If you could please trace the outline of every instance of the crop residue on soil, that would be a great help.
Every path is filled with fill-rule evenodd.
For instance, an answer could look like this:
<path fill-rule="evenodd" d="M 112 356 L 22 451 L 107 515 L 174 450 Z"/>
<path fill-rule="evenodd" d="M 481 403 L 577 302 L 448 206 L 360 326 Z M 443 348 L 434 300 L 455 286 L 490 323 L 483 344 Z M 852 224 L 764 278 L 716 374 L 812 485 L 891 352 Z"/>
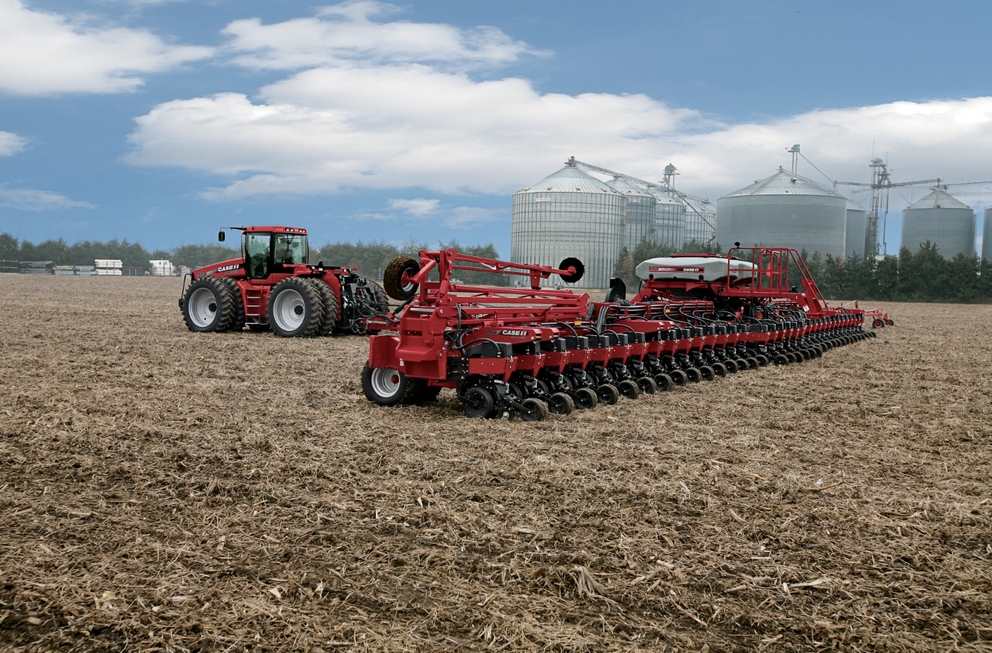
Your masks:
<path fill-rule="evenodd" d="M 992 517 L 989 372 L 992 354 L 992 307 L 888 304 L 897 326 L 807 363 L 754 371 L 539 423 L 469 420 L 447 391 L 433 407 L 386 409 L 365 402 L 358 380 L 367 350 L 366 338 L 281 339 L 269 334 L 194 334 L 186 330 L 177 307 L 179 279 L 4 276 L 0 318 L 0 648 L 29 650 L 321 651 L 470 650 L 988 650 L 992 645 Z"/>

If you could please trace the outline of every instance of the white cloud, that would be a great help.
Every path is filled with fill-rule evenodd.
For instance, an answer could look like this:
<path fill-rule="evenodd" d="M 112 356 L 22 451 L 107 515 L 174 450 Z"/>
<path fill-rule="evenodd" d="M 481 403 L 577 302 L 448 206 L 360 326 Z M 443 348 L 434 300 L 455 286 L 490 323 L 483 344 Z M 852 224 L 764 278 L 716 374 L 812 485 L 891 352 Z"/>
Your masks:
<path fill-rule="evenodd" d="M 314 66 L 261 89 L 257 99 L 233 93 L 166 102 L 138 119 L 128 160 L 133 164 L 178 166 L 224 176 L 230 181 L 204 193 L 212 199 L 229 199 L 268 194 L 323 194 L 346 188 L 422 188 L 438 193 L 508 194 L 555 171 L 568 156 L 652 180 L 661 178 L 665 165 L 673 162 L 680 170 L 679 186 L 689 192 L 714 198 L 742 187 L 790 162 L 786 147 L 799 142 L 805 155 L 833 178 L 867 182 L 873 143 L 877 155 L 888 156 L 895 181 L 941 176 L 950 181 L 992 179 L 987 153 L 992 150 L 992 98 L 911 102 L 821 111 L 745 124 L 725 124 L 643 95 L 541 93 L 525 78 L 477 80 L 465 71 L 479 61 L 498 62 L 519 56 L 528 46 L 506 40 L 508 50 L 467 44 L 466 31 L 447 26 L 371 21 L 392 8 L 378 3 L 352 2 L 323 10 L 317 17 L 264 26 L 256 21 L 239 21 L 227 27 L 233 49 L 251 53 L 241 64 L 276 67 Z M 803 161 L 799 172 L 827 183 Z M 440 35 L 436 52 L 427 47 L 432 29 Z"/>
<path fill-rule="evenodd" d="M 0 156 L 11 156 L 23 150 L 26 145 L 27 140 L 15 134 L 8 132 L 0 132 Z"/>
<path fill-rule="evenodd" d="M 415 217 L 423 217 L 437 212 L 440 202 L 438 199 L 389 199 L 389 208 L 393 210 L 398 210 Z"/>
<path fill-rule="evenodd" d="M 169 44 L 147 30 L 107 26 L 95 26 L 54 13 L 30 10 L 19 0 L 0 0 L 0 91 L 18 95 L 45 95 L 65 93 L 111 93 L 132 91 L 143 84 L 142 75 L 171 69 L 186 63 L 212 56 L 212 48 Z"/>
<path fill-rule="evenodd" d="M 64 196 L 46 191 L 19 189 L 11 189 L 0 186 L 0 206 L 13 209 L 37 211 L 76 208 L 95 208 L 92 204 L 72 200 Z"/>
<path fill-rule="evenodd" d="M 523 43 L 514 41 L 501 31 L 490 27 L 462 29 L 448 25 L 397 21 L 385 23 L 374 22 L 372 18 L 398 12 L 398 7 L 384 3 L 361 0 L 322 8 L 315 17 L 294 19 L 280 23 L 264 25 L 257 18 L 234 21 L 222 32 L 231 38 L 227 48 L 238 55 L 233 59 L 238 64 L 254 68 L 279 69 L 295 69 L 329 65 L 380 63 L 428 62 L 455 66 L 459 68 L 510 63 L 526 53 L 536 54 Z"/>

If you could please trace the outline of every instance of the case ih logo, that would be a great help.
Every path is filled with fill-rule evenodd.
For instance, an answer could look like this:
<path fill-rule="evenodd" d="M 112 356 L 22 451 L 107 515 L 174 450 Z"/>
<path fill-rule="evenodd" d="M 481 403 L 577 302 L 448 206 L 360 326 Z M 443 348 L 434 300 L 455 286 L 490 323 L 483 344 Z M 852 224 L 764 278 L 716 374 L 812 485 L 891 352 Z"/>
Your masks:
<path fill-rule="evenodd" d="M 697 267 L 679 267 L 657 266 L 649 266 L 649 272 L 677 272 L 698 273 L 702 273 L 704 269 Z"/>
<path fill-rule="evenodd" d="M 520 337 L 524 337 L 530 334 L 529 332 L 521 330 L 486 330 L 487 335 L 498 335 Z"/>
<path fill-rule="evenodd" d="M 216 272 L 224 272 L 238 269 L 241 265 L 227 265 L 229 266 L 224 266 L 217 269 Z"/>

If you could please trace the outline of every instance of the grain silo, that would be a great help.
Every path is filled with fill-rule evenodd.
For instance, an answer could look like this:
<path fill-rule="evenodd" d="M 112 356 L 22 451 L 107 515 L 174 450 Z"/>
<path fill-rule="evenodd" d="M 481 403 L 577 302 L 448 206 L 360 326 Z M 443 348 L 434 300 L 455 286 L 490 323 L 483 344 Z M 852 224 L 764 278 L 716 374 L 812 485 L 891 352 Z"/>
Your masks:
<path fill-rule="evenodd" d="M 677 194 L 659 190 L 652 190 L 656 200 L 654 224 L 655 228 L 654 242 L 660 245 L 670 246 L 678 248 L 686 242 L 686 223 L 687 209 L 685 204 Z"/>
<path fill-rule="evenodd" d="M 988 261 L 992 262 L 992 206 L 985 209 L 984 216 L 982 238 L 982 246 L 981 253 L 982 257 Z"/>
<path fill-rule="evenodd" d="M 903 215 L 901 245 L 914 253 L 926 241 L 936 245 L 940 254 L 949 259 L 962 252 L 967 256 L 974 256 L 974 245 L 976 217 L 972 209 L 943 190 L 935 189 L 927 195 L 903 211 Z"/>
<path fill-rule="evenodd" d="M 776 247 L 787 247 L 812 254 L 816 252 L 826 255 L 842 256 L 846 253 L 847 200 L 833 191 L 780 167 L 774 175 L 719 199 L 716 221 L 716 235 L 718 242 L 726 247 L 737 241 L 744 246 L 762 245 Z"/>
<path fill-rule="evenodd" d="M 847 206 L 846 229 L 846 257 L 856 256 L 860 258 L 865 258 L 866 245 L 867 213 L 866 211 L 857 207 L 848 200 Z M 873 255 L 873 251 L 868 253 Z"/>
<path fill-rule="evenodd" d="M 703 244 L 709 244 L 716 239 L 716 210 L 713 204 L 708 200 L 687 196 L 686 201 L 688 205 L 686 211 L 685 241 Z"/>
<path fill-rule="evenodd" d="M 621 178 L 606 182 L 608 186 L 626 197 L 625 219 L 621 224 L 621 245 L 632 251 L 644 238 L 651 242 L 655 241 L 655 214 L 656 198 L 646 190 Z"/>
<path fill-rule="evenodd" d="M 572 165 L 568 166 L 513 195 L 511 226 L 511 262 L 557 266 L 565 257 L 578 257 L 585 265 L 585 275 L 575 286 L 582 288 L 607 288 L 619 253 L 622 223 L 626 215 L 626 197 Z"/>

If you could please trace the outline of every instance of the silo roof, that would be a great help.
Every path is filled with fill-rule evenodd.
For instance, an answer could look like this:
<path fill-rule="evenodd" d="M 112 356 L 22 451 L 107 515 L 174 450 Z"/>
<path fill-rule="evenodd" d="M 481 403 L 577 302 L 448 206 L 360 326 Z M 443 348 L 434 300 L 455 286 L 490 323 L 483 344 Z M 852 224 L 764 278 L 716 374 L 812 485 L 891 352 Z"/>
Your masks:
<path fill-rule="evenodd" d="M 970 207 L 946 192 L 938 189 L 935 189 L 918 201 L 907 208 L 907 210 L 920 209 L 948 208 L 949 209 L 970 209 Z"/>
<path fill-rule="evenodd" d="M 751 185 L 730 194 L 724 197 L 758 196 L 771 195 L 796 195 L 842 197 L 839 194 L 808 179 L 797 174 L 787 171 L 780 167 L 778 172 L 765 179 L 757 181 Z"/>
<path fill-rule="evenodd" d="M 617 178 L 605 183 L 605 184 L 622 194 L 638 195 L 648 197 L 652 197 L 651 193 L 647 190 L 641 187 L 622 179 Z"/>
<path fill-rule="evenodd" d="M 516 193 L 570 192 L 578 192 L 620 195 L 622 194 L 586 173 L 573 166 L 568 166 L 521 190 Z"/>

